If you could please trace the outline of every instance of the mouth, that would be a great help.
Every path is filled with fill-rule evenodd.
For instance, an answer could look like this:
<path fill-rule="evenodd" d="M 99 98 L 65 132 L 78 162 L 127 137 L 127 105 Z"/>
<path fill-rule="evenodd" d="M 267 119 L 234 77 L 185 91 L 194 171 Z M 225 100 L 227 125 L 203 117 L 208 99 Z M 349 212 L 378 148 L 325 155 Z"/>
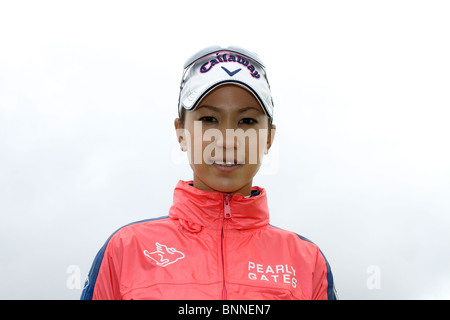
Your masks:
<path fill-rule="evenodd" d="M 219 161 L 217 160 L 215 161 L 213 161 L 212 164 L 214 164 L 224 166 L 231 166 L 244 164 L 236 161 L 234 162 Z"/>
<path fill-rule="evenodd" d="M 211 165 L 216 168 L 223 172 L 229 172 L 233 171 L 238 168 L 242 166 L 245 163 L 236 161 L 232 162 L 217 160 L 211 160 L 210 165 Z"/>

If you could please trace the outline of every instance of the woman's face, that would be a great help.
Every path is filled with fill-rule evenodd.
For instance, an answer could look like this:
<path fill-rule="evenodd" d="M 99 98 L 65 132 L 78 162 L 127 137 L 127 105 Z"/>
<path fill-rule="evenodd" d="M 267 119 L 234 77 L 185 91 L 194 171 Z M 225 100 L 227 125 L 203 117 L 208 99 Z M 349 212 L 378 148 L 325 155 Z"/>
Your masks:
<path fill-rule="evenodd" d="M 204 97 L 193 111 L 186 111 L 183 131 L 177 119 L 175 119 L 175 126 L 180 144 L 183 150 L 188 152 L 188 159 L 194 175 L 193 179 L 195 187 L 202 190 L 211 190 L 230 193 L 240 193 L 244 195 L 251 195 L 252 180 L 261 166 L 263 155 L 269 149 L 274 137 L 275 129 L 274 124 L 271 131 L 268 127 L 268 119 L 257 99 L 247 90 L 237 85 L 227 84 L 216 88 Z"/>

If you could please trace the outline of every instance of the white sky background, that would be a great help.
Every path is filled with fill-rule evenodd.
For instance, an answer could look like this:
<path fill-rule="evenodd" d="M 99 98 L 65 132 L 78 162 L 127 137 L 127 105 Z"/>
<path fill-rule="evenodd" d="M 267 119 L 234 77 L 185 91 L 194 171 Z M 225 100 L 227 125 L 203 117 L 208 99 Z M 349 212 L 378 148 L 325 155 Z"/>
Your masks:
<path fill-rule="evenodd" d="M 226 3 L 206 1 L 0 1 L 0 299 L 78 299 L 82 291 L 75 288 L 77 269 L 82 283 L 98 250 L 113 231 L 132 221 L 167 215 L 178 179 L 190 180 L 193 174 L 177 144 L 173 121 L 177 114 L 178 89 L 184 61 L 196 51 L 210 45 L 238 45 L 258 53 L 266 64 L 275 104 L 276 141 L 254 183 L 267 189 L 272 224 L 303 235 L 318 244 L 331 264 L 340 299 L 450 299 L 450 125 L 450 6 L 447 1 L 247 1 Z M 366 285 L 372 281 L 371 266 L 379 271 L 377 288 Z"/>

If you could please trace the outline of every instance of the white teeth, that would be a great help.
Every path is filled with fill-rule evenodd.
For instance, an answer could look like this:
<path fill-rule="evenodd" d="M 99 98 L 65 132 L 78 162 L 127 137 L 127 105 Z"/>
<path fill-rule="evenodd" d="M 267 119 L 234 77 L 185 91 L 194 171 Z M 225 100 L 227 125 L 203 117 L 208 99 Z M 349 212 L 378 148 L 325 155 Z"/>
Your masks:
<path fill-rule="evenodd" d="M 219 165 L 228 166 L 232 166 L 236 164 L 233 162 L 224 162 L 216 161 L 214 163 Z"/>

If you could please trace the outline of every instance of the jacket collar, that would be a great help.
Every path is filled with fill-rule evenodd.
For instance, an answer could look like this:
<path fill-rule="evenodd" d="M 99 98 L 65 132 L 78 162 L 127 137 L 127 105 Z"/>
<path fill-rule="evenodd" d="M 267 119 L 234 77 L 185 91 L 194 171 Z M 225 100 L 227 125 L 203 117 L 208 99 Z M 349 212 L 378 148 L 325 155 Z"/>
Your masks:
<path fill-rule="evenodd" d="M 241 194 L 229 194 L 216 191 L 205 191 L 193 187 L 193 181 L 186 181 L 180 180 L 175 187 L 173 199 L 173 203 L 169 211 L 169 217 L 173 219 L 179 219 L 182 225 L 190 231 L 200 231 L 201 227 L 218 229 L 216 228 L 223 226 L 228 229 L 234 229 L 243 230 L 263 227 L 269 224 L 269 214 L 265 189 L 255 186 L 252 187 L 252 195 L 247 198 Z M 229 208 L 230 216 L 226 218 L 225 209 L 227 197 L 229 200 Z M 223 223 L 226 219 L 227 223 Z"/>

